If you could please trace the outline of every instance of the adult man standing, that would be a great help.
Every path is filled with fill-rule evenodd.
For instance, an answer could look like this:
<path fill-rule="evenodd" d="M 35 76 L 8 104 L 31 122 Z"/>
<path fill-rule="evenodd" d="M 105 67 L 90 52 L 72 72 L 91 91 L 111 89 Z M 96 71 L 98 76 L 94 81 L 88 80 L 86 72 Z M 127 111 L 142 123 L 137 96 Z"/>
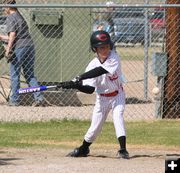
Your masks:
<path fill-rule="evenodd" d="M 10 63 L 10 70 L 11 86 L 12 92 L 10 96 L 9 105 L 10 106 L 18 106 L 19 104 L 19 96 L 17 92 L 17 91 L 20 87 L 20 81 L 21 67 L 23 70 L 24 76 L 29 86 L 38 86 L 38 83 L 34 74 L 35 51 L 34 44 L 28 29 L 28 26 L 25 20 L 16 7 L 8 7 L 4 8 L 4 9 L 7 16 L 6 24 L 7 26 L 7 35 L 0 35 L 0 40 L 4 40 L 8 43 L 5 47 L 6 51 L 5 52 L 5 56 L 8 60 Z M 34 106 L 43 106 L 45 103 L 43 96 L 40 92 L 36 92 L 38 93 L 34 93 L 34 100 L 35 98 Z M 16 0 L 4 0 L 3 3 L 6 4 L 16 4 Z"/>

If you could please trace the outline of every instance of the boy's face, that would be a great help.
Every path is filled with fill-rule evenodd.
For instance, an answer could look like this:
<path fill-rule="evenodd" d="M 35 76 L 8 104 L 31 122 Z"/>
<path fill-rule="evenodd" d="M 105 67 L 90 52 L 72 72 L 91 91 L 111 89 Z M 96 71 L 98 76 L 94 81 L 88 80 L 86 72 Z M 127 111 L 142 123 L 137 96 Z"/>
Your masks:
<path fill-rule="evenodd" d="M 104 62 L 108 56 L 110 52 L 111 48 L 110 50 L 110 44 L 104 44 L 106 45 L 102 45 L 96 48 L 96 50 L 98 57 L 101 62 Z"/>

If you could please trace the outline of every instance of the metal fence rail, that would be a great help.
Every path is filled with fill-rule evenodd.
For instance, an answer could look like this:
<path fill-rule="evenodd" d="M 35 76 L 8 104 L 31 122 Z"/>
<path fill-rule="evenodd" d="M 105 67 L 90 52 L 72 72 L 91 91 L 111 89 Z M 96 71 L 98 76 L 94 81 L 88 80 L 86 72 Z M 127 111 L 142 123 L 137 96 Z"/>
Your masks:
<path fill-rule="evenodd" d="M 105 30 L 108 24 L 104 17 L 110 15 L 113 20 L 113 30 L 109 31 L 116 46 L 116 51 L 120 54 L 122 62 L 122 67 L 125 78 L 126 102 L 125 119 L 134 121 L 139 120 L 149 120 L 160 118 L 179 118 L 180 114 L 179 98 L 179 74 L 178 59 L 176 58 L 179 54 L 178 50 L 172 49 L 171 47 L 176 48 L 180 30 L 172 31 L 172 26 L 179 24 L 177 18 L 179 14 L 169 12 L 172 8 L 179 9 L 179 6 L 172 4 L 156 5 L 144 4 L 138 7 L 130 4 L 126 7 L 120 5 L 110 9 L 101 4 L 89 5 L 84 6 L 68 5 L 63 5 L 64 1 L 59 7 L 47 4 L 43 6 L 30 5 L 20 6 L 19 10 L 28 23 L 29 29 L 35 44 L 36 51 L 35 74 L 38 80 L 39 84 L 51 85 L 52 84 L 57 84 L 62 81 L 69 80 L 79 74 L 83 73 L 87 64 L 94 56 L 90 49 L 89 40 L 91 33 L 101 24 Z M 34 101 L 32 95 L 28 94 L 21 96 L 21 106 L 15 107 L 10 107 L 6 105 L 11 90 L 9 72 L 9 65 L 4 58 L 0 60 L 0 119 L 5 121 L 14 120 L 18 121 L 23 120 L 40 120 L 70 118 L 83 119 L 90 119 L 95 99 L 95 94 L 87 95 L 74 90 L 43 91 L 43 95 L 49 103 L 49 106 L 43 107 L 32 107 Z M 23 72 L 21 78 L 21 87 L 27 87 Z M 5 29 L 6 25 L 2 22 L 0 25 L 0 33 L 6 33 Z M 42 1 L 32 1 L 35 3 L 42 3 Z M 168 61 L 170 56 L 174 61 Z M 169 76 L 173 76 L 170 81 Z M 24 1 L 25 4 L 30 1 Z"/>
<path fill-rule="evenodd" d="M 97 4 L 101 5 L 103 3 L 98 0 L 87 0 L 89 1 L 83 0 L 16 0 L 16 2 L 24 4 L 39 4 L 37 3 L 46 4 L 50 4 L 54 3 L 63 4 L 70 4 L 72 5 L 81 3 L 82 4 Z M 113 2 L 117 4 L 139 4 L 137 3 L 142 4 L 146 3 L 153 4 L 163 4 L 167 1 L 165 0 L 114 0 Z M 104 1 L 103 2 L 104 3 L 109 2 L 108 0 Z M 2 1 L 2 0 L 0 1 L 1 3 Z"/>

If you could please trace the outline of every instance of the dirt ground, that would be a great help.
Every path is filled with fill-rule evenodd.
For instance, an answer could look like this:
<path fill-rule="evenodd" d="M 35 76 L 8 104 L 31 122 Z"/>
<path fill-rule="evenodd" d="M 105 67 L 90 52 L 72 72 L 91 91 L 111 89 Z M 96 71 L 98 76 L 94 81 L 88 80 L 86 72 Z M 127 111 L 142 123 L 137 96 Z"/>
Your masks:
<path fill-rule="evenodd" d="M 82 158 L 74 158 L 66 157 L 66 154 L 72 150 L 70 149 L 62 149 L 58 148 L 54 149 L 28 149 L 10 149 L 0 148 L 0 173 L 93 173 L 140 173 L 165 173 L 165 162 L 166 154 L 177 154 L 178 151 L 175 149 L 170 149 L 166 150 L 162 149 L 151 149 L 129 148 L 130 160 L 120 159 L 116 158 L 117 149 L 91 149 L 90 157 Z"/>

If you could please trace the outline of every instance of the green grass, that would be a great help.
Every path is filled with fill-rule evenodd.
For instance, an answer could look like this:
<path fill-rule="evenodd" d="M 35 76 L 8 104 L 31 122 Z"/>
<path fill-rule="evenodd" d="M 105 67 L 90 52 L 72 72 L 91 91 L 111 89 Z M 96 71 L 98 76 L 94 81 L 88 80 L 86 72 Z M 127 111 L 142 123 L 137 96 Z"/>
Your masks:
<path fill-rule="evenodd" d="M 130 47 L 126 46 L 128 47 L 116 47 L 116 50 L 121 57 L 121 60 L 139 61 L 143 61 L 144 59 L 145 54 L 144 49 L 144 47 L 140 46 L 142 47 Z M 162 48 L 160 47 L 154 47 L 150 48 L 149 46 L 148 50 L 148 54 L 149 60 L 151 60 L 153 52 L 162 52 Z"/>
<path fill-rule="evenodd" d="M 60 146 L 62 147 L 73 146 L 75 143 L 80 144 L 83 139 L 85 133 L 90 125 L 90 121 L 66 120 L 60 121 L 41 122 L 29 123 L 22 123 L 24 122 L 16 123 L 0 123 L 0 147 L 56 147 Z M 128 145 L 148 145 L 176 147 L 180 147 L 180 122 L 176 120 L 159 120 L 161 121 L 145 122 L 126 122 L 127 136 L 127 141 Z M 106 122 L 103 127 L 102 133 L 97 137 L 96 144 L 106 145 L 117 144 L 117 141 L 115 135 L 113 123 L 109 122 Z"/>

